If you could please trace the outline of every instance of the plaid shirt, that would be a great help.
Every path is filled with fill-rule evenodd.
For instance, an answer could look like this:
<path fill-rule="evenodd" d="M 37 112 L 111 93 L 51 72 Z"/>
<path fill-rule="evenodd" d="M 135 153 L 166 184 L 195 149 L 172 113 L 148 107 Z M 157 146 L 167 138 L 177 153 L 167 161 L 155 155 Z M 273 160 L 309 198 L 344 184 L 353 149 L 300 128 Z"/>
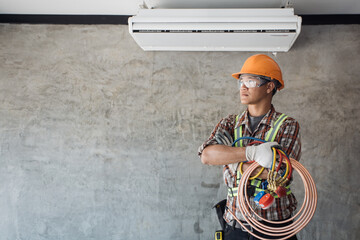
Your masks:
<path fill-rule="evenodd" d="M 232 136 L 234 139 L 234 129 L 242 125 L 243 132 L 243 136 L 246 136 L 264 139 L 267 132 L 273 125 L 281 113 L 275 111 L 274 107 L 272 105 L 271 108 L 260 122 L 254 132 L 251 132 L 247 109 L 239 118 L 238 123 L 236 123 L 236 115 L 230 115 L 223 119 L 218 123 L 207 141 L 204 142 L 199 148 L 198 154 L 200 157 L 202 152 L 207 146 L 211 145 L 218 144 L 214 138 L 215 134 L 219 131 L 227 130 Z M 300 128 L 298 122 L 294 119 L 288 116 L 281 126 L 276 136 L 275 141 L 279 143 L 284 151 L 288 154 L 289 157 L 299 160 L 301 155 Z M 254 197 L 251 197 L 249 202 L 252 207 L 260 216 L 269 220 L 282 220 L 290 217 L 296 209 L 297 203 L 295 196 L 291 193 L 285 197 L 275 199 L 275 203 L 267 210 L 263 210 L 259 207 L 257 208 L 253 200 Z M 225 184 L 230 188 L 237 187 L 236 178 L 237 174 L 238 162 L 233 164 L 224 165 L 223 173 Z M 227 210 L 224 215 L 224 219 L 229 223 L 234 219 L 229 212 L 230 209 L 239 219 L 244 220 L 239 210 L 237 197 L 227 196 Z M 244 139 L 243 142 L 244 147 L 252 141 Z"/>

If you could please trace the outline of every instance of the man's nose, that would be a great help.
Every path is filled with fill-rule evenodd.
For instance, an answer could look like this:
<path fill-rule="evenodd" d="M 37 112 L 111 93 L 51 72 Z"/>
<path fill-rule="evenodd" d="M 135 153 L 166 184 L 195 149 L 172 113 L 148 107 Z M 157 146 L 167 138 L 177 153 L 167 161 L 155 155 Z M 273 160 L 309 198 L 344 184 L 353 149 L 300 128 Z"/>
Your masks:
<path fill-rule="evenodd" d="M 244 84 L 245 83 L 241 84 L 240 90 L 247 90 L 249 88 Z"/>

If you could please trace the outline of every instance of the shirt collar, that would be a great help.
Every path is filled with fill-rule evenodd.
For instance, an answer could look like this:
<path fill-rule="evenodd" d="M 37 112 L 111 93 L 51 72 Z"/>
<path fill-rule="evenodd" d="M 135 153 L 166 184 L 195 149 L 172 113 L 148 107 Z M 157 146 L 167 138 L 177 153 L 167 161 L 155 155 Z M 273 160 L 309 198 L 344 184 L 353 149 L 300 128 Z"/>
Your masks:
<path fill-rule="evenodd" d="M 275 119 L 275 109 L 273 105 L 271 103 L 271 107 L 269 110 L 260 122 L 259 124 L 263 124 L 267 125 L 271 127 L 273 127 L 273 126 Z M 239 127 L 240 125 L 244 125 L 249 127 L 250 121 L 249 123 L 248 110 L 247 108 L 241 115 L 239 119 L 239 122 L 236 127 Z"/>
<path fill-rule="evenodd" d="M 275 119 L 275 109 L 273 105 L 272 104 L 270 109 L 264 117 L 260 122 L 260 124 L 264 124 L 269 126 L 272 127 L 273 127 L 273 126 Z"/>

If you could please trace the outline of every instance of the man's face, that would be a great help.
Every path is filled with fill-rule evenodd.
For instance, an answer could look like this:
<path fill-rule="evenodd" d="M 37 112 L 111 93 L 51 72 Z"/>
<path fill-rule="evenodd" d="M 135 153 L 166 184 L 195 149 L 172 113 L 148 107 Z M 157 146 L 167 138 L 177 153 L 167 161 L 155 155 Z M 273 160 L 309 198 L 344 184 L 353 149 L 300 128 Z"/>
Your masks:
<path fill-rule="evenodd" d="M 268 83 L 270 82 L 267 82 L 259 77 L 255 75 L 247 74 L 242 74 L 239 79 L 240 93 L 240 99 L 242 104 L 256 104 L 260 102 L 265 100 L 269 92 L 268 89 Z"/>

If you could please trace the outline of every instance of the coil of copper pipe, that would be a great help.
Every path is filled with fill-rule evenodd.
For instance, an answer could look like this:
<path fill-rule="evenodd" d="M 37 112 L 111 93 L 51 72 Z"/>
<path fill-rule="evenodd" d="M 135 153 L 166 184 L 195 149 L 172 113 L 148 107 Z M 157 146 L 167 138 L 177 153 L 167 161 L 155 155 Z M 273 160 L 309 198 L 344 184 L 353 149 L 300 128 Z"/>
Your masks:
<path fill-rule="evenodd" d="M 279 240 L 284 240 L 289 238 L 302 230 L 310 221 L 313 216 L 314 216 L 317 205 L 317 190 L 313 179 L 310 174 L 304 166 L 294 159 L 290 159 L 292 166 L 299 174 L 304 184 L 304 188 L 305 192 L 303 204 L 297 214 L 290 218 L 284 221 L 270 221 L 259 216 L 250 205 L 247 194 L 246 185 L 252 173 L 259 165 L 258 163 L 254 162 L 243 174 L 239 183 L 238 190 L 238 203 L 240 207 L 240 212 L 247 223 L 254 229 L 266 235 L 278 237 Z M 262 240 L 269 240 L 255 234 L 245 225 L 231 212 L 230 212 L 240 225 L 253 236 Z M 293 220 L 293 223 L 284 227 L 269 227 L 260 222 L 256 219 L 270 223 L 277 224 L 287 223 Z"/>

